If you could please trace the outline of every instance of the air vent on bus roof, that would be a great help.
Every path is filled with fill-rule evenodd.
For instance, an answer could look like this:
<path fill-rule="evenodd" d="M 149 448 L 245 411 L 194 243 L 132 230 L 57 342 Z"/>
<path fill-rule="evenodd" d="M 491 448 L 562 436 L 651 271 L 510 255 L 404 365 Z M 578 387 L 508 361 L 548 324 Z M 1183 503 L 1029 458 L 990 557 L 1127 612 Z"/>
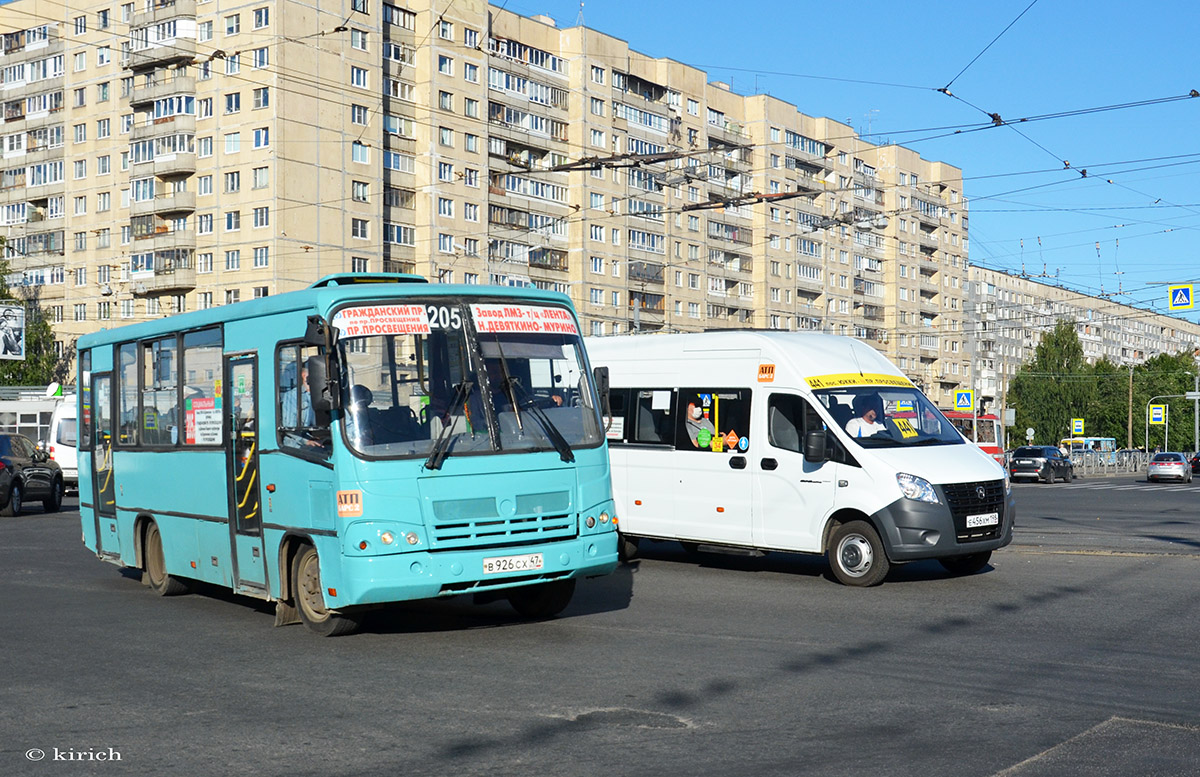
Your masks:
<path fill-rule="evenodd" d="M 318 288 L 334 286 L 376 283 L 428 283 L 427 279 L 419 275 L 400 273 L 339 273 L 325 276 L 311 284 L 309 288 Z"/>

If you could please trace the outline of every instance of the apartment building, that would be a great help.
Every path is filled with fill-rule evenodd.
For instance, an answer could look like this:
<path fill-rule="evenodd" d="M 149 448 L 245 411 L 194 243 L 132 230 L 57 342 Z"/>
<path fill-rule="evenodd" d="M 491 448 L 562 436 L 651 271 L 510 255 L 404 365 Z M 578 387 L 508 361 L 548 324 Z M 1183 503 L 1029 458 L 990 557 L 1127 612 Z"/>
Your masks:
<path fill-rule="evenodd" d="M 1073 322 L 1087 361 L 1094 363 L 1104 358 L 1118 366 L 1132 366 L 1158 355 L 1200 350 L 1200 326 L 1191 322 L 1118 302 L 1111 298 L 1088 295 L 1022 275 L 976 266 L 969 268 L 970 282 L 969 306 L 973 314 L 969 340 L 977 369 L 977 387 L 981 401 L 991 407 L 997 407 L 1020 366 L 1033 357 L 1042 337 L 1054 329 L 1060 320 Z"/>
<path fill-rule="evenodd" d="M 898 146 L 873 146 L 843 123 L 802 114 L 795 106 L 765 95 L 741 96 L 694 67 L 632 51 L 624 41 L 583 26 L 560 28 L 549 17 L 525 17 L 477 0 L 453 2 L 156 0 L 130 2 L 19 0 L 0 7 L 3 169 L 0 173 L 0 218 L 11 282 L 36 298 L 65 347 L 89 330 L 296 289 L 330 272 L 411 271 L 441 282 L 536 286 L 570 294 L 590 335 L 751 327 L 836 332 L 872 341 L 941 403 L 972 379 L 966 336 L 967 210 L 959 170 Z"/>

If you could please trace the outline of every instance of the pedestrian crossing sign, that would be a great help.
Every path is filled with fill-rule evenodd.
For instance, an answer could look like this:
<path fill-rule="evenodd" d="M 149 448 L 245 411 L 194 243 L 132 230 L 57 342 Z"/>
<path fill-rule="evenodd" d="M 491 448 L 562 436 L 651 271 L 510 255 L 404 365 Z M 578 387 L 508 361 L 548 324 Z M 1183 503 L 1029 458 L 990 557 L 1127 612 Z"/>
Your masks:
<path fill-rule="evenodd" d="M 969 411 L 974 408 L 973 390 L 960 390 L 955 392 L 955 409 Z"/>
<path fill-rule="evenodd" d="M 1190 310 L 1194 308 L 1193 284 L 1169 285 L 1169 311 Z"/>

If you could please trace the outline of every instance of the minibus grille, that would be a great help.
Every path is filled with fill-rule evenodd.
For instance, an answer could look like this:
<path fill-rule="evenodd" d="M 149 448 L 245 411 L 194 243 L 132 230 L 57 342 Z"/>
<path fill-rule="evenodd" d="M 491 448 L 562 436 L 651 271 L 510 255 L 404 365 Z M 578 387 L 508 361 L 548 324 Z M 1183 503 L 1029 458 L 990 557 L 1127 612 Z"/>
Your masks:
<path fill-rule="evenodd" d="M 503 518 L 495 516 L 437 521 L 433 527 L 432 549 L 437 550 L 482 548 L 499 545 L 511 546 L 574 538 L 577 534 L 577 521 L 572 514 L 534 515 Z"/>
<path fill-rule="evenodd" d="M 995 480 L 941 485 L 953 518 L 958 542 L 972 542 L 999 538 L 1004 522 L 1004 480 Z M 1001 518 L 996 525 L 967 529 L 966 524 L 966 516 L 997 512 Z"/>

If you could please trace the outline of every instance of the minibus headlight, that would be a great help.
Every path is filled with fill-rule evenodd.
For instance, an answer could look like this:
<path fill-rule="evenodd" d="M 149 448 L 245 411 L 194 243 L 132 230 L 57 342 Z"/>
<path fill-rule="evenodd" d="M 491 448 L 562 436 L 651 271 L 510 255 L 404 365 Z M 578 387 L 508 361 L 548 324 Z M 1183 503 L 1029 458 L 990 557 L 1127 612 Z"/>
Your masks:
<path fill-rule="evenodd" d="M 594 528 L 596 523 L 596 519 L 592 516 L 588 516 L 585 520 L 585 524 L 589 529 Z"/>
<path fill-rule="evenodd" d="M 1004 483 L 1005 495 L 1007 496 L 1011 495 L 1011 482 L 1009 470 L 1006 468 L 1004 471 Z"/>
<path fill-rule="evenodd" d="M 389 531 L 385 531 L 379 536 L 384 545 L 392 545 L 395 540 L 393 533 Z"/>
<path fill-rule="evenodd" d="M 903 495 L 907 498 L 912 500 L 937 504 L 939 499 L 932 485 L 925 479 L 906 473 L 897 473 L 896 478 Z"/>
<path fill-rule="evenodd" d="M 610 517 L 607 511 L 602 511 L 599 516 L 599 520 L 601 524 L 608 524 Z"/>

